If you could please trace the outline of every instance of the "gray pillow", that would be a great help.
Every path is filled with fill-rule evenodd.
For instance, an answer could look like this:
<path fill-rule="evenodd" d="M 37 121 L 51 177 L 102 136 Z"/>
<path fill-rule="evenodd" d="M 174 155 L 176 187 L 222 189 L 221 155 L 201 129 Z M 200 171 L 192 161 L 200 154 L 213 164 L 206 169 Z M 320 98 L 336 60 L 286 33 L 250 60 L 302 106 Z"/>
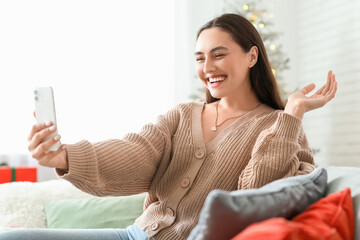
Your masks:
<path fill-rule="evenodd" d="M 327 168 L 328 176 L 328 182 L 326 195 L 343 190 L 347 187 L 350 187 L 353 201 L 354 212 L 355 222 L 355 240 L 360 240 L 360 168 L 352 167 L 343 167 L 331 166 Z"/>
<path fill-rule="evenodd" d="M 323 168 L 319 168 L 308 174 L 304 175 L 281 179 L 270 183 L 258 189 L 239 190 L 231 192 L 216 190 L 210 192 L 206 199 L 203 207 L 201 211 L 198 223 L 189 236 L 188 240 L 209 240 L 230 239 L 252 223 L 259 222 L 274 217 L 283 217 L 289 219 L 304 211 L 308 206 L 317 201 L 324 196 L 326 190 L 327 176 L 327 171 Z"/>

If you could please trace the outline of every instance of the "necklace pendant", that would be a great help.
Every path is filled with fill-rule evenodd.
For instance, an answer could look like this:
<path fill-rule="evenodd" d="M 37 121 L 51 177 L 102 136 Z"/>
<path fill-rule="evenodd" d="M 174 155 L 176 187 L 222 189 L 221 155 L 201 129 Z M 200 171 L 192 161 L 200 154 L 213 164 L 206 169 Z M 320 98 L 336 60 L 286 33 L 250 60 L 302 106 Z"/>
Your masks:
<path fill-rule="evenodd" d="M 211 127 L 211 131 L 215 132 L 217 130 L 216 126 L 212 126 L 214 127 Z"/>

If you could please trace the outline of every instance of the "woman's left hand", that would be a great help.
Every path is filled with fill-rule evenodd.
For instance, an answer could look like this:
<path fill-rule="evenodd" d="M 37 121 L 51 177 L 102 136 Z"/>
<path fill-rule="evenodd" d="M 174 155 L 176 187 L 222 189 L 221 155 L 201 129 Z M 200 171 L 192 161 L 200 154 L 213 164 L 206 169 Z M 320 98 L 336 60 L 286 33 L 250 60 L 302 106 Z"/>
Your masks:
<path fill-rule="evenodd" d="M 304 114 L 309 111 L 322 107 L 327 103 L 334 97 L 337 90 L 337 83 L 335 79 L 335 74 L 331 73 L 333 72 L 329 70 L 326 84 L 321 87 L 316 93 L 310 96 L 305 96 L 316 88 L 314 83 L 308 85 L 302 89 L 294 93 L 289 96 L 288 101 L 285 107 L 284 112 L 294 116 L 302 120 Z"/>

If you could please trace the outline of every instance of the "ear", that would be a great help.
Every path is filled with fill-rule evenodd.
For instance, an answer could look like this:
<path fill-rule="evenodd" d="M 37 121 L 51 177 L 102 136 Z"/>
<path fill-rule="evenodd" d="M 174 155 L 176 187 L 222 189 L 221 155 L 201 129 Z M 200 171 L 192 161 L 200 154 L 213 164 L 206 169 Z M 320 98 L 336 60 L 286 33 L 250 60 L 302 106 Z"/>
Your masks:
<path fill-rule="evenodd" d="M 258 48 L 255 46 L 251 47 L 251 48 L 248 53 L 249 59 L 249 68 L 251 68 L 257 63 L 258 57 Z"/>

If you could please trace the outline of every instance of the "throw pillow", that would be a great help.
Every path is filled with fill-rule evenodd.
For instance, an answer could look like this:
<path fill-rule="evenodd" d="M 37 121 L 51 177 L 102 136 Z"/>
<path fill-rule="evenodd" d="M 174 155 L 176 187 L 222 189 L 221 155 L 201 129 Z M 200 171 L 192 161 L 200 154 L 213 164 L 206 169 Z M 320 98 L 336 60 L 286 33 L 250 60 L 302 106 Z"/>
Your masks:
<path fill-rule="evenodd" d="M 353 204 L 355 216 L 355 239 L 360 240 L 360 183 L 360 168 L 354 167 L 349 167 L 331 166 L 327 168 L 328 176 L 328 182 L 326 195 L 332 193 L 337 192 L 347 187 L 351 188 L 351 193 L 353 200 Z"/>
<path fill-rule="evenodd" d="M 45 210 L 48 228 L 85 228 L 83 229 L 92 228 L 125 228 L 134 223 L 135 219 L 140 216 L 143 210 L 143 205 L 146 194 L 139 194 L 137 195 L 122 197 L 110 197 L 83 199 L 74 199 L 53 201 L 45 205 Z"/>
<path fill-rule="evenodd" d="M 250 224 L 268 219 L 274 217 L 280 217 L 291 218 L 302 212 L 309 206 L 320 199 L 324 194 L 326 189 L 327 173 L 325 169 L 319 168 L 308 174 L 281 179 L 270 183 L 258 189 L 239 190 L 231 192 L 216 190 L 210 192 L 206 199 L 197 224 L 190 234 L 188 240 L 194 240 L 229 239 L 237 234 Z"/>
<path fill-rule="evenodd" d="M 253 224 L 249 226 L 242 232 L 231 240 L 252 240 L 256 239 L 279 240 L 316 240 L 320 239 L 325 240 L 352 240 L 354 236 L 354 218 L 352 201 L 350 188 L 346 188 L 345 190 L 331 194 L 310 206 L 307 210 L 290 221 L 283 218 L 274 218 L 258 223 Z"/>

